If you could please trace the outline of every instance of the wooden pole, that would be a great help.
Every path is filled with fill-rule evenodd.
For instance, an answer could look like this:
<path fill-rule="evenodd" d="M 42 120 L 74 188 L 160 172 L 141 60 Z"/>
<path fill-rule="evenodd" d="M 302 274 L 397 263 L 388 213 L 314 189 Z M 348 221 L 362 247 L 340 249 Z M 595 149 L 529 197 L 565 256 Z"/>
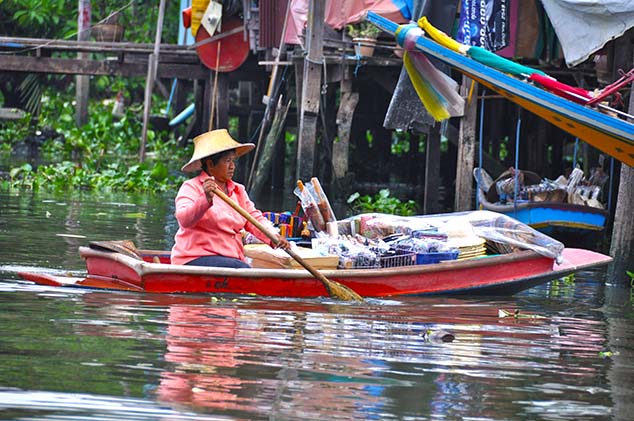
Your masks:
<path fill-rule="evenodd" d="M 88 109 L 89 87 L 89 76 L 79 75 L 76 78 L 76 122 L 77 126 L 84 126 L 88 121 Z M 91 4 L 90 0 L 78 0 L 78 26 L 77 41 L 88 41 L 90 36 L 91 14 Z M 89 58 L 89 53 L 79 52 L 77 58 L 83 60 Z"/>
<path fill-rule="evenodd" d="M 440 170 L 440 124 L 437 123 L 430 127 L 427 135 L 426 148 L 425 182 L 425 186 L 423 202 L 423 214 L 429 214 L 436 213 L 438 209 Z"/>
<path fill-rule="evenodd" d="M 300 124 L 298 136 L 297 163 L 297 179 L 309 179 L 313 176 L 316 144 L 317 125 L 320 102 L 321 83 L 323 62 L 323 35 L 325 15 L 325 2 L 321 0 L 311 0 L 309 6 L 306 41 L 308 53 L 304 61 L 300 116 Z"/>
<path fill-rule="evenodd" d="M 142 136 L 139 154 L 139 161 L 144 162 L 146 153 L 147 133 L 151 107 L 151 97 L 153 88 L 157 73 L 158 61 L 160 50 L 160 46 L 165 8 L 165 0 L 160 0 L 155 40 L 153 53 L 148 57 L 148 68 L 145 89 Z"/>
<path fill-rule="evenodd" d="M 634 272 L 634 168 L 622 163 L 620 173 L 620 179 L 610 246 L 610 256 L 614 259 L 609 268 L 608 273 L 611 282 L 625 286 L 631 281 L 626 271 Z M 633 31 L 629 31 L 618 41 L 628 47 L 621 50 L 626 54 L 629 63 L 634 63 L 634 52 L 632 48 Z M 634 113 L 634 82 L 630 88 L 630 95 L 628 113 Z"/>
<path fill-rule="evenodd" d="M 461 93 L 465 100 L 465 112 L 460 121 L 456 175 L 456 186 L 454 206 L 454 211 L 464 211 L 473 209 L 473 195 L 474 183 L 473 172 L 475 159 L 476 143 L 476 127 L 477 105 L 477 83 L 463 75 L 461 87 Z M 469 93 L 472 88 L 474 94 L 469 102 Z"/>
<path fill-rule="evenodd" d="M 333 144 L 332 152 L 333 154 L 332 159 L 334 175 L 335 180 L 341 181 L 346 175 L 348 171 L 349 161 L 349 145 L 350 133 L 354 111 L 357 105 L 360 95 L 356 92 L 352 92 L 352 81 L 350 77 L 350 66 L 345 66 L 343 76 L 340 85 L 340 103 L 337 115 L 337 127 L 338 141 Z"/>
<path fill-rule="evenodd" d="M 634 169 L 622 163 L 620 174 L 620 180 L 614 219 L 610 250 L 610 255 L 614 259 L 608 272 L 610 281 L 620 285 L 627 286 L 631 280 L 626 271 L 634 272 Z M 630 103 L 629 112 L 634 111 L 631 99 Z M 634 95 L 633 91 L 630 95 Z"/>

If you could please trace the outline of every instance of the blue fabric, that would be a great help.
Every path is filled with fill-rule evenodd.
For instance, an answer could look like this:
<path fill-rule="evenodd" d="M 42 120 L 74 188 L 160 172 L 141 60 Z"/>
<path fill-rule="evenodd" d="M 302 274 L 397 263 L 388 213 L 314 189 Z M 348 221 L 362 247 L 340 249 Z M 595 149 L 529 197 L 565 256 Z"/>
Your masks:
<path fill-rule="evenodd" d="M 410 20 L 412 20 L 413 2 L 415 0 L 392 0 L 392 2 L 399 10 L 405 19 Z"/>
<path fill-rule="evenodd" d="M 240 268 L 251 268 L 248 264 L 241 260 L 217 255 L 212 255 L 210 256 L 203 256 L 186 263 L 186 265 L 196 266 L 215 267 Z"/>

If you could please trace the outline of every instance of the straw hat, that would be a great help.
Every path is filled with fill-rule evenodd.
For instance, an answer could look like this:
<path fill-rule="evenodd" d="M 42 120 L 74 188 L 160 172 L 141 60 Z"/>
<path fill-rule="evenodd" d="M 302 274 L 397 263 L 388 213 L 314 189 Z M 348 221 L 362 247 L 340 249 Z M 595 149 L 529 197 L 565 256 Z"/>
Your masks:
<path fill-rule="evenodd" d="M 96 250 L 117 252 L 133 258 L 139 260 L 143 260 L 136 247 L 134 243 L 130 240 L 118 240 L 114 241 L 89 241 L 89 247 Z"/>
<path fill-rule="evenodd" d="M 231 137 L 226 129 L 219 129 L 204 133 L 194 138 L 194 151 L 192 157 L 189 162 L 182 167 L 182 172 L 193 172 L 201 169 L 201 159 L 218 153 L 234 149 L 238 157 L 247 153 L 253 149 L 255 145 L 251 143 L 246 143 L 242 144 L 236 141 Z"/>

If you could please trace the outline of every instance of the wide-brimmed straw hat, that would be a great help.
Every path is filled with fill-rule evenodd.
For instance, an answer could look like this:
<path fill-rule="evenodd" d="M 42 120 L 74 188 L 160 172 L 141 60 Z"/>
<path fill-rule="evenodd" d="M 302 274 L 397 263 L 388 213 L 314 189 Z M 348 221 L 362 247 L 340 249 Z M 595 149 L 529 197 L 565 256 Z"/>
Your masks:
<path fill-rule="evenodd" d="M 226 129 L 219 129 L 204 133 L 194 138 L 194 151 L 192 157 L 189 162 L 182 167 L 182 172 L 192 172 L 201 170 L 201 159 L 218 153 L 230 150 L 234 150 L 238 157 L 243 155 L 254 149 L 255 145 L 252 143 L 240 143 L 236 141 L 231 137 Z"/>

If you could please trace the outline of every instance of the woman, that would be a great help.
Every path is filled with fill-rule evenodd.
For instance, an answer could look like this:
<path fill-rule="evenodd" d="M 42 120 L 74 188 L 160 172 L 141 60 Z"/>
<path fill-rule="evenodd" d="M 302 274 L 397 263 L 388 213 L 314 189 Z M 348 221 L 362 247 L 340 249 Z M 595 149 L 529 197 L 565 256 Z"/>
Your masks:
<path fill-rule="evenodd" d="M 185 172 L 200 171 L 199 175 L 183 183 L 175 199 L 176 205 L 175 215 L 179 225 L 171 255 L 171 264 L 241 268 L 251 267 L 244 261 L 244 251 L 242 241 L 242 229 L 250 232 L 267 244 L 272 245 L 271 241 L 253 225 L 221 199 L 214 198 L 216 189 L 220 189 L 256 219 L 266 225 L 271 225 L 249 198 L 243 185 L 237 183 L 232 180 L 235 169 L 235 160 L 253 149 L 254 145 L 250 143 L 241 144 L 235 141 L 225 129 L 211 131 L 198 136 L 194 140 L 194 152 L 190 161 L 181 169 Z M 286 239 L 279 237 L 278 247 L 287 249 L 291 246 Z"/>

